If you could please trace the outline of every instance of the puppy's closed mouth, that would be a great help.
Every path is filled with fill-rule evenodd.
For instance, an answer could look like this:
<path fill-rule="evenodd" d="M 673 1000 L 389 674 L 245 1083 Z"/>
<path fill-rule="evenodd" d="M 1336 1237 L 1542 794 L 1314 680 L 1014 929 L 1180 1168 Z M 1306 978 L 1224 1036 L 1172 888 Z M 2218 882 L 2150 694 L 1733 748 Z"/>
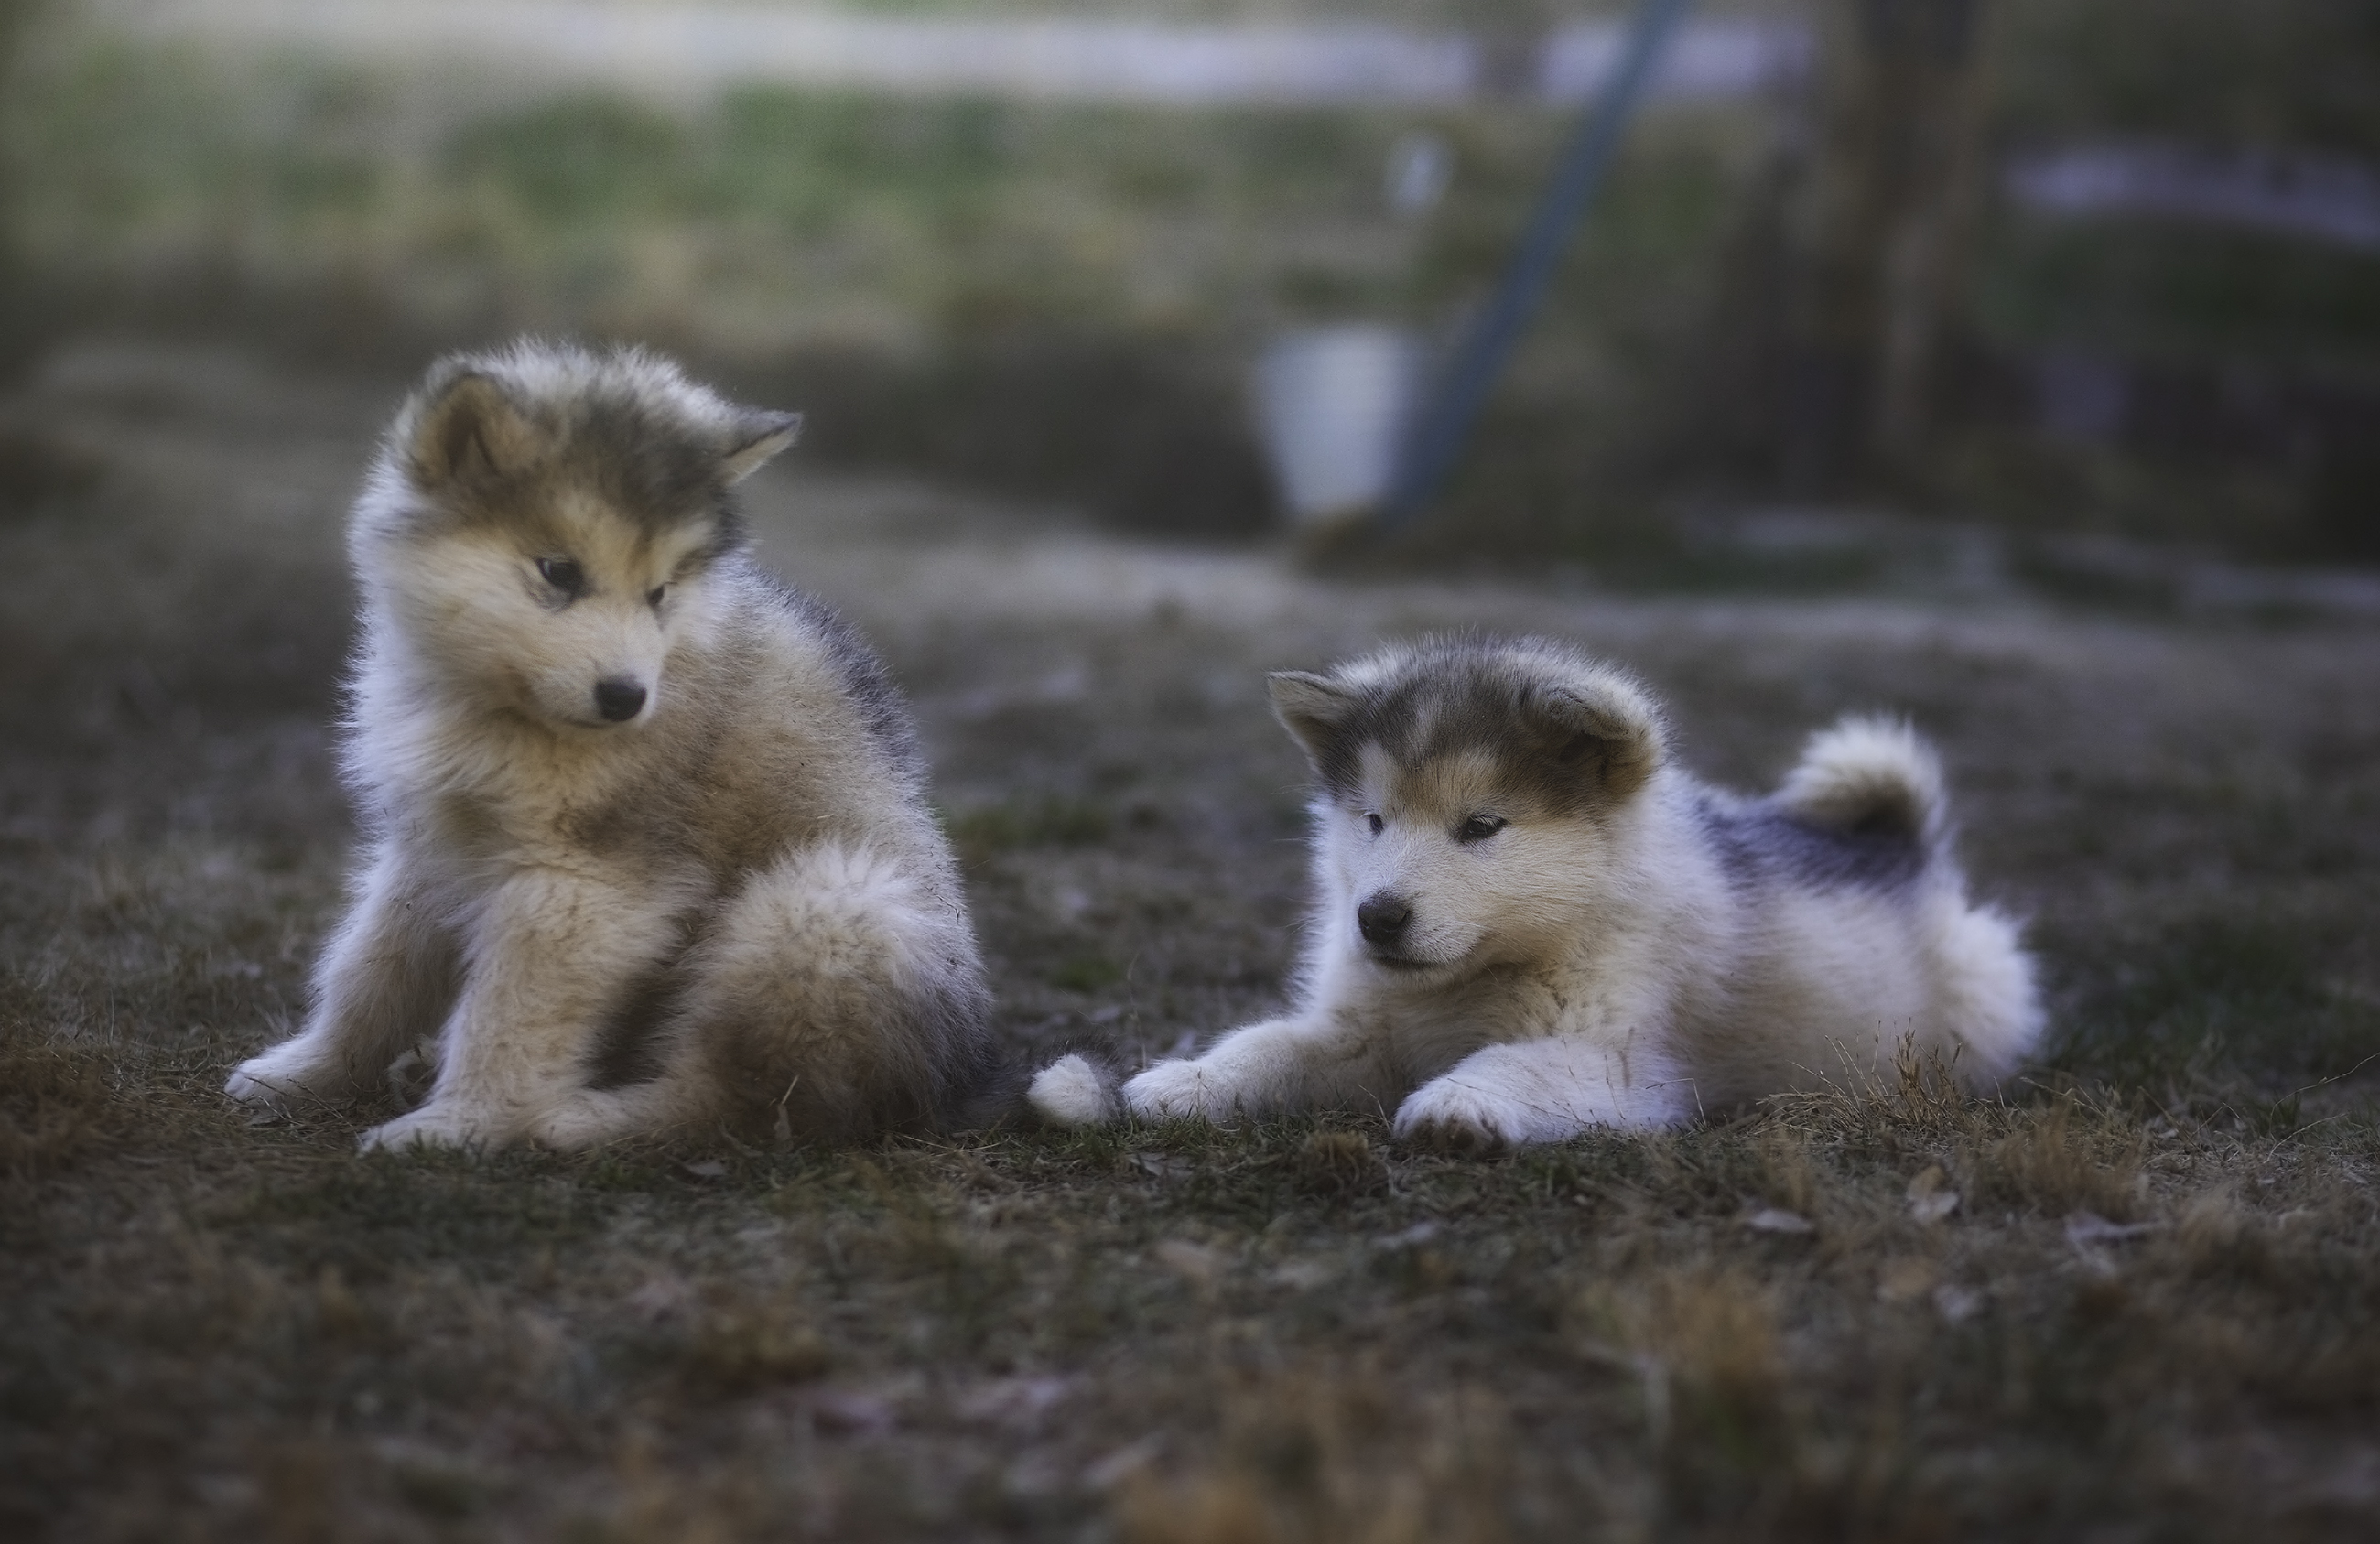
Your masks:
<path fill-rule="evenodd" d="M 1406 956 L 1385 954 L 1376 951 L 1368 951 L 1367 954 L 1372 963 L 1396 972 L 1414 973 L 1441 968 L 1446 962 L 1416 959 Z"/>

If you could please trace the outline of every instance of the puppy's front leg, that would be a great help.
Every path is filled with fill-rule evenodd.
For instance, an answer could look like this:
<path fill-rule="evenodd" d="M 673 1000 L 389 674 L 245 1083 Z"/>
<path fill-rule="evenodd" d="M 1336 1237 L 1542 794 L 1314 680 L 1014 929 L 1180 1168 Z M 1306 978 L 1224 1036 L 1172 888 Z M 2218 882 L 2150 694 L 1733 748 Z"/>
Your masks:
<path fill-rule="evenodd" d="M 406 1046 L 434 1030 L 455 996 L 456 953 L 454 941 L 433 916 L 433 906 L 396 845 L 384 842 L 364 871 L 350 907 L 315 971 L 311 1008 L 302 1031 L 241 1064 L 227 1080 L 225 1092 L 243 1103 L 285 1110 L 302 1100 L 342 1104 L 375 1088 Z"/>
<path fill-rule="evenodd" d="M 1415 1091 L 1399 1108 L 1391 1126 L 1399 1139 L 1475 1151 L 1566 1140 L 1597 1126 L 1638 1130 L 1670 1128 L 1688 1122 L 1696 1111 L 1694 1091 L 1667 1058 L 1623 1039 L 1568 1033 L 1484 1047 Z"/>
<path fill-rule="evenodd" d="M 608 1009 L 637 976 L 664 955 L 676 941 L 669 909 L 625 887 L 579 873 L 540 869 L 501 881 L 461 923 L 465 944 L 462 990 L 442 1032 L 439 1074 L 424 1106 L 362 1135 L 362 1148 L 497 1145 L 516 1138 L 584 1084 L 584 1056 Z"/>
<path fill-rule="evenodd" d="M 1284 1113 L 1319 1105 L 1384 1104 L 1395 1096 L 1378 1036 L 1358 1021 L 1338 1018 L 1281 1018 L 1236 1029 L 1197 1058 L 1159 1063 L 1128 1081 L 1121 1092 L 1130 1112 L 1144 1119 L 1199 1119 L 1216 1123 Z"/>

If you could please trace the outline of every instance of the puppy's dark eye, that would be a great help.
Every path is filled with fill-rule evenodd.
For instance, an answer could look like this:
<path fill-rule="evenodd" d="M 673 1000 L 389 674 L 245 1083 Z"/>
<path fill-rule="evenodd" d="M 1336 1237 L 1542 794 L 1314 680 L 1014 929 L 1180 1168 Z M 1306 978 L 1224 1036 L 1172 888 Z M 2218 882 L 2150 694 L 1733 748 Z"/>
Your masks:
<path fill-rule="evenodd" d="M 1381 816 L 1376 812 L 1367 811 L 1364 817 L 1369 833 L 1376 836 L 1381 833 L 1384 828 L 1384 821 Z"/>
<path fill-rule="evenodd" d="M 579 565 L 572 560 L 557 558 L 538 559 L 537 567 L 540 574 L 551 586 L 567 595 L 576 595 L 582 590 L 584 583 L 583 572 Z"/>
<path fill-rule="evenodd" d="M 1458 841 L 1465 843 L 1478 842 L 1491 837 L 1503 829 L 1508 823 L 1503 818 L 1487 815 L 1475 815 L 1466 820 L 1456 834 Z"/>
<path fill-rule="evenodd" d="M 647 599 L 650 605 L 657 610 L 662 604 L 666 594 L 667 585 L 656 587 L 649 592 Z"/>

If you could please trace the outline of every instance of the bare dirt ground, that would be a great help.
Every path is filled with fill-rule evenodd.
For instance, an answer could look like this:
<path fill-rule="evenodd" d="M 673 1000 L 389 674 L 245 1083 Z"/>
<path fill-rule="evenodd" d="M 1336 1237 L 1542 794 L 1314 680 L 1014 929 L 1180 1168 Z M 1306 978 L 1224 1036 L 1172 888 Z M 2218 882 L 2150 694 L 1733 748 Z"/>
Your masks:
<path fill-rule="evenodd" d="M 1366 1117 L 1074 1137 L 1007 1132 L 837 1152 L 694 1144 L 578 1157 L 357 1158 L 358 1112 L 251 1127 L 216 1092 L 230 1063 L 286 1028 L 337 895 L 348 827 L 327 753 L 349 602 L 338 548 L 343 510 L 397 383 L 293 377 L 236 355 L 94 346 L 62 352 L 38 389 L 5 405 L 13 489 L 0 528 L 0 1524 L 17 1537 L 344 1538 L 1072 1538 L 1144 1539 L 2368 1538 L 2380 1524 L 2380 1136 L 2366 1058 L 2380 1041 L 2380 626 L 2301 616 L 2206 621 L 2060 610 L 2006 588 L 1963 599 L 1625 596 L 1550 581 L 1321 581 L 1263 552 L 1157 547 L 941 490 L 772 471 L 749 500 L 770 565 L 844 608 L 882 649 L 915 699 L 1019 1051 L 1089 1038 L 1163 1052 L 1277 1002 L 1300 896 L 1301 766 L 1264 709 L 1260 675 L 1442 626 L 1547 631 L 1628 661 L 1670 699 L 1692 763 L 1737 784 L 1765 784 L 1811 727 L 1851 707 L 1908 711 L 1947 753 L 1978 888 L 2028 917 L 2056 990 L 2058 1048 L 2004 1103 L 1962 1103 L 1916 1076 L 1662 1138 L 1601 1138 L 1494 1162 L 1405 1152 Z"/>

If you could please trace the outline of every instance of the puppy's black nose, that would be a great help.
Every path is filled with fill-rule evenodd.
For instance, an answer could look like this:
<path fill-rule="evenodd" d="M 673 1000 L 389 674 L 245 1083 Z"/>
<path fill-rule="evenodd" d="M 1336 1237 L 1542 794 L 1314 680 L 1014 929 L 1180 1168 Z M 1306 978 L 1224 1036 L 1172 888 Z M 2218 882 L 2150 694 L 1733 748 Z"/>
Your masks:
<path fill-rule="evenodd" d="M 1383 891 L 1362 902 L 1357 910 L 1358 930 L 1366 942 L 1380 947 L 1391 946 L 1401 938 L 1412 918 L 1411 906 L 1402 898 Z"/>
<path fill-rule="evenodd" d="M 594 698 L 599 713 L 606 722 L 620 723 L 633 719 L 640 711 L 647 699 L 648 693 L 643 686 L 626 678 L 610 678 L 598 682 L 594 688 Z"/>

